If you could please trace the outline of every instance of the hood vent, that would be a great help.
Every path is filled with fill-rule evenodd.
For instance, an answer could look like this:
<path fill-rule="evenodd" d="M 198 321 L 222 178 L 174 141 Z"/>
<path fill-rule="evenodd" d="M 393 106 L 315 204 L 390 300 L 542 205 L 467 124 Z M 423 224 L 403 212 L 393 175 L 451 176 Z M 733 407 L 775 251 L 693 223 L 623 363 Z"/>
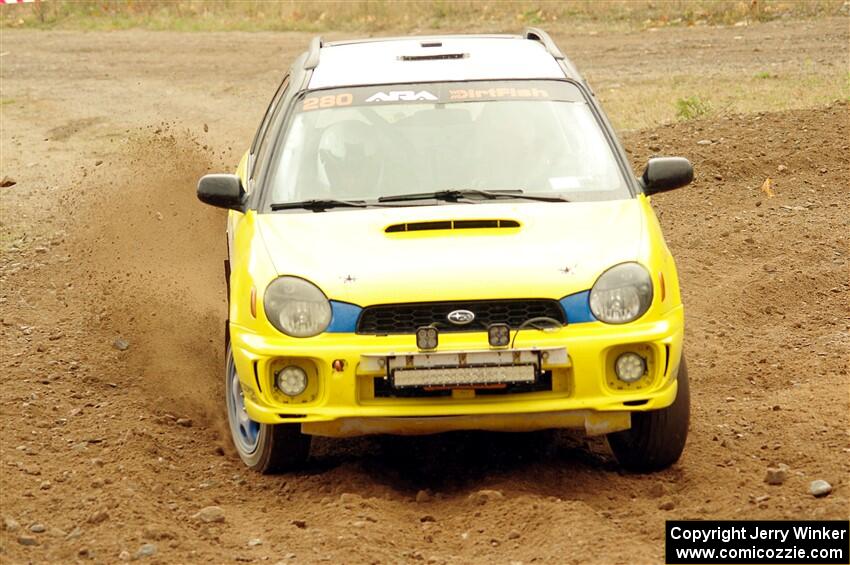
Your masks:
<path fill-rule="evenodd" d="M 520 223 L 514 220 L 498 219 L 487 219 L 477 220 L 451 220 L 437 221 L 415 222 L 396 224 L 388 226 L 384 231 L 387 233 L 446 230 L 481 229 L 520 228 Z"/>

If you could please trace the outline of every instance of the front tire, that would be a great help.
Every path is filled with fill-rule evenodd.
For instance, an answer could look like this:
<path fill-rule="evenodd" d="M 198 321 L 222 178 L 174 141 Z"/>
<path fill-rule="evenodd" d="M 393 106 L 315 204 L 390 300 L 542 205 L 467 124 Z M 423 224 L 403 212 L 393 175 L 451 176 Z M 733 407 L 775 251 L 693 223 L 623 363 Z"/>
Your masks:
<path fill-rule="evenodd" d="M 608 442 L 616 458 L 622 467 L 630 471 L 643 473 L 657 471 L 667 468 L 679 459 L 684 448 L 688 434 L 690 405 L 689 384 L 686 362 L 683 356 L 677 377 L 678 385 L 677 397 L 669 407 L 658 410 L 632 413 L 632 425 L 630 429 L 606 435 Z"/>
<path fill-rule="evenodd" d="M 264 424 L 251 420 L 246 411 L 241 385 L 236 370 L 230 345 L 228 344 L 226 354 L 225 390 L 229 428 L 235 449 L 244 463 L 250 468 L 264 474 L 268 474 L 290 470 L 303 465 L 308 458 L 311 436 L 301 433 L 299 424 Z"/>

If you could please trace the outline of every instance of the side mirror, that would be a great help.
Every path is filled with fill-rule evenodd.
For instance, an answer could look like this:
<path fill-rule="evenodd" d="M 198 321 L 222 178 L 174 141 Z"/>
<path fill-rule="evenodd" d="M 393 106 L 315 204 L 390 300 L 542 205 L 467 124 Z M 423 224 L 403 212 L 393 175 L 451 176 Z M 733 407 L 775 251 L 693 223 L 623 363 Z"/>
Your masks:
<path fill-rule="evenodd" d="M 658 157 L 660 158 L 650 158 L 640 180 L 645 194 L 649 195 L 670 190 L 684 186 L 692 182 L 694 174 L 692 164 L 684 157 Z"/>
<path fill-rule="evenodd" d="M 244 211 L 244 206 L 245 194 L 242 188 L 240 180 L 238 176 L 230 174 L 209 174 L 202 177 L 199 181 L 197 189 L 197 195 L 200 201 L 213 206 L 240 211 Z"/>

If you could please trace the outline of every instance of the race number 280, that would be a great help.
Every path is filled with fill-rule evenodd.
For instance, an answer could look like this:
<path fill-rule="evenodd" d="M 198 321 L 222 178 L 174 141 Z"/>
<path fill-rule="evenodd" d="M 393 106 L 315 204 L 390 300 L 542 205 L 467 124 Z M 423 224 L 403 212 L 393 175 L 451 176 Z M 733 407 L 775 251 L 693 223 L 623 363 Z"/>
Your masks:
<path fill-rule="evenodd" d="M 302 110 L 306 111 L 321 108 L 330 108 L 334 107 L 347 106 L 351 105 L 353 101 L 353 97 L 351 93 L 340 93 L 340 94 L 306 98 L 303 102 Z"/>

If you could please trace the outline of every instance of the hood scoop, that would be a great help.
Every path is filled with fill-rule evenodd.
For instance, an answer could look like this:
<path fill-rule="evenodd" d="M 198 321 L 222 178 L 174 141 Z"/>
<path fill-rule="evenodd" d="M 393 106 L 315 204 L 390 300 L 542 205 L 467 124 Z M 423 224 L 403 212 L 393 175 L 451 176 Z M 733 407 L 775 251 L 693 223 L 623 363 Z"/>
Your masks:
<path fill-rule="evenodd" d="M 472 220 L 450 220 L 428 221 L 413 222 L 394 224 L 387 227 L 384 231 L 390 233 L 432 231 L 461 230 L 490 229 L 507 229 L 511 228 L 515 229 L 520 227 L 520 223 L 514 220 L 502 219 L 476 219 Z"/>

